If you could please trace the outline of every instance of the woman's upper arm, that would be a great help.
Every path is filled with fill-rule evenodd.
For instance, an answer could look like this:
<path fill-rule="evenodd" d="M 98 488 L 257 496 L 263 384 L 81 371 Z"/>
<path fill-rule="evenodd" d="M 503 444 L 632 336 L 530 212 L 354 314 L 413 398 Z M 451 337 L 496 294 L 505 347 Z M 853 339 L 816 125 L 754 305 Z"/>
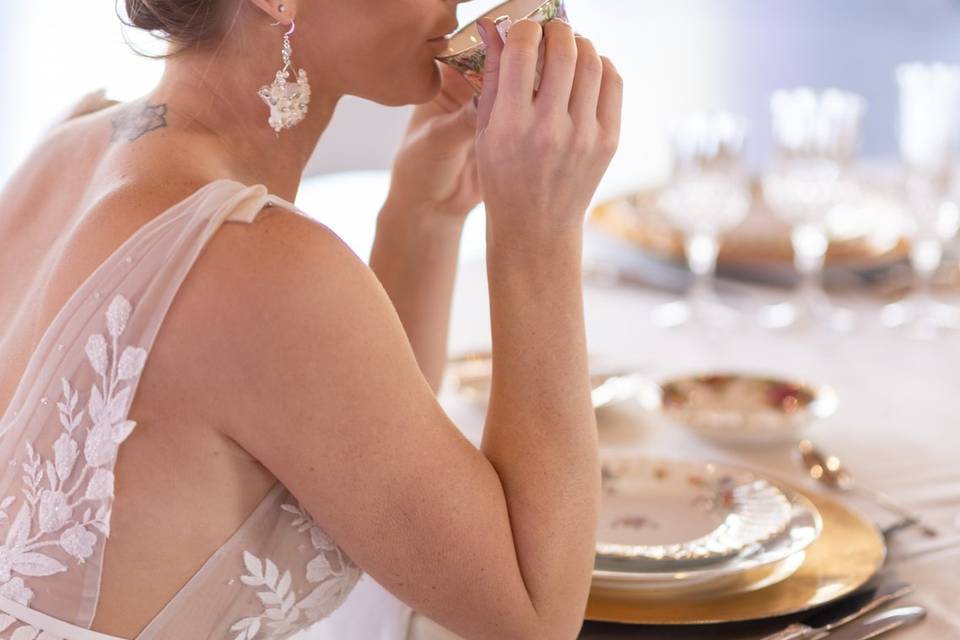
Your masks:
<path fill-rule="evenodd" d="M 255 301 L 237 320 L 250 338 L 243 350 L 256 361 L 255 384 L 245 384 L 236 410 L 244 418 L 230 422 L 227 434 L 261 462 L 300 500 L 324 529 L 359 566 L 413 608 L 468 637 L 527 637 L 534 632 L 536 614 L 522 581 L 500 479 L 489 461 L 461 434 L 442 409 L 421 372 L 398 317 L 374 274 L 330 231 L 312 221 L 285 219 L 268 223 L 280 228 L 261 260 L 262 271 L 245 297 Z"/>

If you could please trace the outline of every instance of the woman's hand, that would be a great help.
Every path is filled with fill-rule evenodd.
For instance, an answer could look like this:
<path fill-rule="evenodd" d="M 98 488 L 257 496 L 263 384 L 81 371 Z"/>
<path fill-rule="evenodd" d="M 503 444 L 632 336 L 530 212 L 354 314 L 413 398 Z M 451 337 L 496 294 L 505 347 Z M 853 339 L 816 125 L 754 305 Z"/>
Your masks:
<path fill-rule="evenodd" d="M 599 55 L 591 40 L 576 34 L 568 23 L 557 19 L 541 25 L 526 18 L 511 25 L 505 43 L 499 36 L 494 22 L 485 17 L 478 22 L 487 47 L 483 90 L 479 103 L 477 150 L 482 187 L 486 204 L 488 239 L 503 241 L 534 253 L 569 229 L 581 233 L 587 207 L 618 146 L 621 124 L 623 81 L 610 59 Z M 538 92 L 534 90 L 541 49 L 544 61 Z"/>
<path fill-rule="evenodd" d="M 475 149 L 477 114 L 472 88 L 456 70 L 446 64 L 441 64 L 443 83 L 440 93 L 431 102 L 417 106 L 414 111 L 393 166 L 387 207 L 419 212 L 423 215 L 440 216 L 447 220 L 461 220 L 482 201 Z"/>

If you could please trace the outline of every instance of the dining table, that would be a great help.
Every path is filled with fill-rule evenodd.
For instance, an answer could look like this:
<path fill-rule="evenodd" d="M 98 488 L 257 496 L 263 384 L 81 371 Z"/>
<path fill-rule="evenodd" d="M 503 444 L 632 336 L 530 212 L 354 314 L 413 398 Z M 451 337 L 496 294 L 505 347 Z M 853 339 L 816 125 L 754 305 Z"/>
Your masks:
<path fill-rule="evenodd" d="M 679 375 L 724 371 L 752 372 L 832 387 L 839 401 L 836 412 L 811 424 L 803 434 L 824 450 L 840 458 L 862 486 L 881 491 L 915 511 L 939 532 L 930 538 L 912 526 L 889 536 L 885 572 L 916 587 L 902 602 L 926 607 L 926 620 L 890 635 L 903 640 L 960 638 L 960 333 L 947 333 L 926 341 L 880 324 L 878 299 L 852 288 L 834 294 L 834 301 L 856 312 L 857 323 L 853 331 L 841 333 L 815 327 L 773 330 L 752 322 L 746 313 L 734 329 L 690 326 L 660 329 L 651 321 L 653 308 L 677 298 L 677 291 L 631 278 L 584 276 L 584 303 L 588 347 L 591 357 L 656 381 Z M 827 492 L 863 514 L 882 528 L 899 519 L 867 499 L 838 494 L 813 480 L 798 461 L 795 442 L 753 447 L 714 443 L 677 424 L 653 418 L 650 413 L 626 406 L 597 413 L 601 450 L 648 457 L 720 462 L 750 468 L 809 492 Z M 486 262 L 482 251 L 475 251 L 459 264 L 451 318 L 449 349 L 450 355 L 491 350 Z M 717 626 L 651 627 L 585 621 L 580 639 L 759 638 L 786 625 L 782 620 Z M 379 610 L 398 624 L 407 624 L 408 640 L 454 640 L 457 636 L 401 603 L 368 578 L 360 598 L 346 604 L 342 619 L 363 617 L 353 612 Z M 484 411 L 448 384 L 438 393 L 442 406 L 468 439 L 479 446 L 484 422 Z M 306 192 L 307 203 L 328 200 L 333 190 L 362 191 L 374 201 L 385 189 L 386 175 L 373 173 L 365 176 L 317 181 Z M 732 306 L 749 307 L 751 295 L 788 296 L 791 292 L 731 282 Z M 586 230 L 585 260 L 596 261 L 609 254 L 609 240 Z M 380 638 L 375 629 L 358 632 L 350 637 Z"/>

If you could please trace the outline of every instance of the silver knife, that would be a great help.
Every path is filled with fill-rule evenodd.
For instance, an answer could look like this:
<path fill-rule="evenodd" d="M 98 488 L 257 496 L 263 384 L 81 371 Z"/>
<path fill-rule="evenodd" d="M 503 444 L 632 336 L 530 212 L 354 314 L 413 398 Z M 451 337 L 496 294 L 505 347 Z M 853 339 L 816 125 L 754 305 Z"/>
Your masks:
<path fill-rule="evenodd" d="M 829 640 L 867 640 L 912 623 L 918 622 L 926 617 L 926 609 L 920 606 L 906 606 L 876 613 L 857 621 L 838 631 L 828 634 Z"/>
<path fill-rule="evenodd" d="M 847 597 L 839 603 L 822 608 L 805 617 L 799 622 L 792 624 L 781 631 L 765 637 L 761 640 L 819 640 L 835 629 L 851 622 L 884 605 L 913 591 L 913 586 L 904 582 L 886 581 L 881 583 L 875 589 L 871 588 Z"/>

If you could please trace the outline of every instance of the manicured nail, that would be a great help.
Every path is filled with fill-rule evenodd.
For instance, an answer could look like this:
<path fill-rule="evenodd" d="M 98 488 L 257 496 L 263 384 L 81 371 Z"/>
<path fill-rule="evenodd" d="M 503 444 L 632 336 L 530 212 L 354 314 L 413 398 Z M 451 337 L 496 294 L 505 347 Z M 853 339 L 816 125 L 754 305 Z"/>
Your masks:
<path fill-rule="evenodd" d="M 506 43 L 508 33 L 510 29 L 514 24 L 512 20 L 509 16 L 501 16 L 496 23 L 496 27 L 502 41 Z"/>

